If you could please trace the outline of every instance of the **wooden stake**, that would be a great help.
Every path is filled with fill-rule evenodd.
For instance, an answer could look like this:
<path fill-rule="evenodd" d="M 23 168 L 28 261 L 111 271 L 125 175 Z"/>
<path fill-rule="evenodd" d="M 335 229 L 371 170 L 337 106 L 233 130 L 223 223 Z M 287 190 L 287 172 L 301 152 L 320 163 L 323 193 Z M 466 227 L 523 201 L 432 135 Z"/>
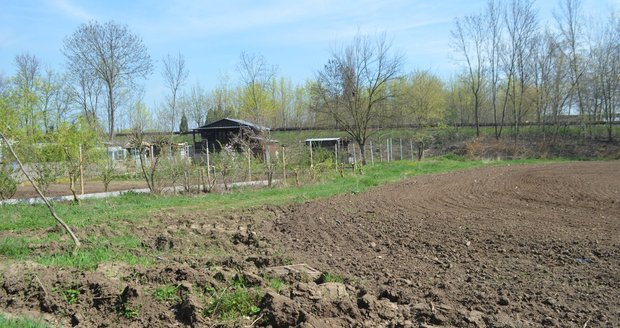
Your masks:
<path fill-rule="evenodd" d="M 83 162 L 83 158 L 82 145 L 79 145 L 79 159 L 80 177 L 81 195 L 84 195 L 85 191 L 84 190 L 84 175 Z"/>

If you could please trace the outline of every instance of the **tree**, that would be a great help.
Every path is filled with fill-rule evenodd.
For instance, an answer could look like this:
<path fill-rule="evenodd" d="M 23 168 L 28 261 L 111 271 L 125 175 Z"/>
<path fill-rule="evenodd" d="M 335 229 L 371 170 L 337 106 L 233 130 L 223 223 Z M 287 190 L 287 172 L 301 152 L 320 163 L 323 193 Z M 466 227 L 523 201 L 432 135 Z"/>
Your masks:
<path fill-rule="evenodd" d="M 177 127 L 176 121 L 177 117 L 177 103 L 179 90 L 187 79 L 189 73 L 186 67 L 184 57 L 179 53 L 175 58 L 169 54 L 163 58 L 163 68 L 162 75 L 167 88 L 170 90 L 170 97 L 168 103 L 171 122 L 171 132 Z"/>
<path fill-rule="evenodd" d="M 202 126 L 205 122 L 207 116 L 208 104 L 208 98 L 206 93 L 199 83 L 195 83 L 197 84 L 192 85 L 188 94 L 185 94 L 181 97 L 180 104 L 184 113 L 188 115 L 191 121 L 192 125 L 197 127 Z"/>
<path fill-rule="evenodd" d="M 188 121 L 186 116 L 183 112 L 180 123 L 179 130 L 182 133 L 187 133 L 189 130 Z"/>
<path fill-rule="evenodd" d="M 102 24 L 93 21 L 81 25 L 71 36 L 65 39 L 62 51 L 66 57 L 71 71 L 78 72 L 84 70 L 104 83 L 106 92 L 108 127 L 109 140 L 113 140 L 115 133 L 115 121 L 117 117 L 118 97 L 121 89 L 130 87 L 137 78 L 144 78 L 153 71 L 152 61 L 146 47 L 143 43 L 141 38 L 131 32 L 126 25 L 120 25 L 111 21 Z"/>
<path fill-rule="evenodd" d="M 585 103 L 582 93 L 582 80 L 584 73 L 583 59 L 580 55 L 581 31 L 583 26 L 580 14 L 581 0 L 563 0 L 560 3 L 560 11 L 555 13 L 555 18 L 561 37 L 561 43 L 563 46 L 563 51 L 568 54 L 569 65 L 570 69 L 570 82 L 572 86 L 571 91 L 571 97 L 576 94 L 579 111 L 581 139 L 585 134 Z"/>
<path fill-rule="evenodd" d="M 37 57 L 28 53 L 15 56 L 15 62 L 17 69 L 17 74 L 14 82 L 16 87 L 15 89 L 16 95 L 15 100 L 19 110 L 21 119 L 21 126 L 25 129 L 27 136 L 33 136 L 38 129 L 40 116 L 38 109 L 38 88 L 40 77 L 40 63 Z"/>
<path fill-rule="evenodd" d="M 401 70 L 403 59 L 402 55 L 391 53 L 391 42 L 387 41 L 385 33 L 374 37 L 358 35 L 354 39 L 352 43 L 339 50 L 334 50 L 324 68 L 318 72 L 317 81 L 312 87 L 312 93 L 315 111 L 327 114 L 336 124 L 357 142 L 361 150 L 362 164 L 366 164 L 365 147 L 366 142 L 373 132 L 372 125 L 378 123 L 380 119 L 389 113 L 382 112 L 382 107 L 393 95 L 388 87 L 389 82 L 397 78 Z"/>
<path fill-rule="evenodd" d="M 57 127 L 58 133 L 57 142 L 64 152 L 64 162 L 67 175 L 69 179 L 70 189 L 76 203 L 80 202 L 76 189 L 76 184 L 82 172 L 84 165 L 91 162 L 91 159 L 89 158 L 90 150 L 96 148 L 98 140 L 96 132 L 90 128 L 84 117 L 79 117 L 76 121 L 71 123 L 63 122 Z"/>
<path fill-rule="evenodd" d="M 473 96 L 474 116 L 474 120 L 476 128 L 476 136 L 480 135 L 479 121 L 484 79 L 483 54 L 484 37 L 483 18 L 479 15 L 466 16 L 462 19 L 457 19 L 455 23 L 455 28 L 452 32 L 453 46 L 456 51 L 463 55 L 466 65 L 465 65 L 467 73 L 469 88 Z"/>
<path fill-rule="evenodd" d="M 251 54 L 244 51 L 240 56 L 240 60 L 237 66 L 237 69 L 240 75 L 243 86 L 242 92 L 240 93 L 243 98 L 244 108 L 248 113 L 249 119 L 259 124 L 264 124 L 264 112 L 267 108 L 268 99 L 267 98 L 269 89 L 271 85 L 270 82 L 275 75 L 277 70 L 275 66 L 269 65 L 264 57 L 259 54 Z"/>

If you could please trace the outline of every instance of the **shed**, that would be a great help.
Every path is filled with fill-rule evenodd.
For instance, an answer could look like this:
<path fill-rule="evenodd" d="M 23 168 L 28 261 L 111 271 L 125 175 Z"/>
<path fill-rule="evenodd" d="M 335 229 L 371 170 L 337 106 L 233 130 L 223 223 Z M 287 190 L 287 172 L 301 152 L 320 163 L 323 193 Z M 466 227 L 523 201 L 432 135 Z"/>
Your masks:
<path fill-rule="evenodd" d="M 192 131 L 194 146 L 194 151 L 196 155 L 200 155 L 208 149 L 211 152 L 219 151 L 224 146 L 233 143 L 235 138 L 247 139 L 250 142 L 256 142 L 257 140 L 273 142 L 270 140 L 259 137 L 270 129 L 253 123 L 242 120 L 229 118 L 224 118 L 194 129 Z M 196 135 L 200 135 L 200 140 L 196 140 Z"/>

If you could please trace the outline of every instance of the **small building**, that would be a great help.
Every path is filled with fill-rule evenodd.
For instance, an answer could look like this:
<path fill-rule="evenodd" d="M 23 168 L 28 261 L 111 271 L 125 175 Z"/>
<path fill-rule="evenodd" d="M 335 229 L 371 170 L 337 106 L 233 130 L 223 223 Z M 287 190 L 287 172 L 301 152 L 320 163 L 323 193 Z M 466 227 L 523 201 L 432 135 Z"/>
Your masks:
<path fill-rule="evenodd" d="M 346 148 L 349 142 L 341 138 L 335 137 L 330 138 L 310 138 L 305 140 L 306 145 L 310 146 L 314 148 L 324 148 L 333 150 L 335 146 L 339 149 Z"/>
<path fill-rule="evenodd" d="M 239 139 L 250 144 L 255 155 L 261 154 L 265 157 L 265 151 L 270 151 L 277 142 L 263 137 L 263 135 L 271 129 L 243 120 L 228 118 L 224 118 L 197 128 L 192 130 L 193 146 L 195 156 L 200 156 L 208 150 L 211 152 L 217 152 L 227 145 L 234 145 L 239 152 Z M 200 140 L 196 140 L 197 135 L 200 135 Z"/>

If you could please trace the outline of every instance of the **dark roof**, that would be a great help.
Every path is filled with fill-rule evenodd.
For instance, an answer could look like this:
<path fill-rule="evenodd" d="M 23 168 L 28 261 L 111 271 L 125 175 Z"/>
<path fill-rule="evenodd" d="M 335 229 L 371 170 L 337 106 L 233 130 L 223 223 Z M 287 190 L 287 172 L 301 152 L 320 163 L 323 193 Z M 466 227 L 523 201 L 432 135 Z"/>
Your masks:
<path fill-rule="evenodd" d="M 241 128 L 246 127 L 255 130 L 269 130 L 269 128 L 265 127 L 249 122 L 243 120 L 228 118 L 224 118 L 219 120 L 218 120 L 197 128 L 193 130 L 213 130 L 220 129 Z"/>

